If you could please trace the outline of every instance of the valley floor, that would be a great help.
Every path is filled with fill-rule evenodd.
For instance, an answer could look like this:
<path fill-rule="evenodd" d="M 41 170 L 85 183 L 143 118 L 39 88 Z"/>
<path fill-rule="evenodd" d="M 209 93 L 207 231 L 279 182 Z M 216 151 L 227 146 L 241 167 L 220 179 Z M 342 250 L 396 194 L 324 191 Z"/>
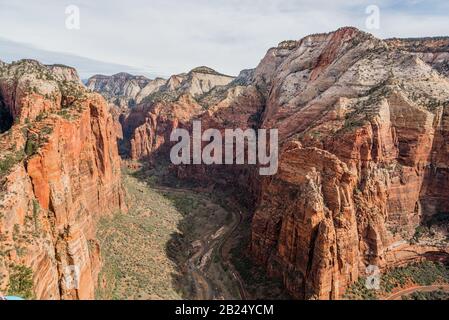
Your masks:
<path fill-rule="evenodd" d="M 104 265 L 97 294 L 97 299 L 246 299 L 246 293 L 239 275 L 228 260 L 229 252 L 229 242 L 242 220 L 241 211 L 228 211 L 214 201 L 212 196 L 185 189 L 157 186 L 137 171 L 125 170 L 124 181 L 130 208 L 127 214 L 118 213 L 112 217 L 105 218 L 100 221 L 98 235 L 103 255 Z"/>

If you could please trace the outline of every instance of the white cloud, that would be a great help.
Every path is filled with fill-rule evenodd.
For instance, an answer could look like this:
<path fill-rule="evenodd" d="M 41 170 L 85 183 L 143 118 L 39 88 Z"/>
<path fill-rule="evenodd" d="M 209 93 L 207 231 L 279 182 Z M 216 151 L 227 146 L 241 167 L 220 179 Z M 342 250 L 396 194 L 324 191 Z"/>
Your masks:
<path fill-rule="evenodd" d="M 229 74 L 237 74 L 240 69 L 256 66 L 268 48 L 286 39 L 298 39 L 310 33 L 330 31 L 348 24 L 364 29 L 366 16 L 365 9 L 367 5 L 376 4 L 381 8 L 381 28 L 375 34 L 381 37 L 404 36 L 443 35 L 449 30 L 448 1 L 393 0 L 369 1 L 280 0 L 129 0 L 125 1 L 111 0 L 90 1 L 86 0 L 48 0 L 34 1 L 30 0 L 12 1 L 0 0 L 0 36 L 18 42 L 25 42 L 46 50 L 64 52 L 116 64 L 136 66 L 149 72 L 164 75 L 182 72 L 199 65 L 207 65 Z M 81 11 L 81 29 L 77 31 L 65 29 L 65 7 L 71 4 L 78 5 Z"/>

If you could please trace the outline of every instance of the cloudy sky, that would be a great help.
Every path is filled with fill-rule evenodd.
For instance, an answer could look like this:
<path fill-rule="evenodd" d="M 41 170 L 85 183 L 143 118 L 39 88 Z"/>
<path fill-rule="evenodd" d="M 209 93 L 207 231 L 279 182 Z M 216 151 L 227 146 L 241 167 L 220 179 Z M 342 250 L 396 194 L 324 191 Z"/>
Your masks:
<path fill-rule="evenodd" d="M 235 75 L 242 69 L 255 67 L 268 49 L 283 40 L 301 38 L 309 33 L 327 32 L 349 24 L 382 37 L 409 37 L 449 35 L 449 1 L 443 0 L 298 0 L 100 0 L 93 1 L 85 0 L 0 0 L 0 59 L 8 62 L 22 58 L 35 58 L 45 63 L 63 63 L 77 67 L 83 79 L 95 73 L 109 74 L 124 71 L 152 76 L 166 76 L 187 71 L 197 66 L 206 65 L 224 73 Z M 366 10 L 369 5 L 377 5 L 381 11 L 379 29 L 367 29 L 366 21 L 368 17 Z M 66 7 L 76 4 L 80 13 L 80 29 L 67 29 Z"/>

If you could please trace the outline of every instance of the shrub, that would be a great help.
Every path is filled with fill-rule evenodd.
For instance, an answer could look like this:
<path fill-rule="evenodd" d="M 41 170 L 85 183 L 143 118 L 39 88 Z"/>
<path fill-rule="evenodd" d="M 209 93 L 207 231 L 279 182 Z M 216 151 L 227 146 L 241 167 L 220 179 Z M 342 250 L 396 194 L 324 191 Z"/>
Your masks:
<path fill-rule="evenodd" d="M 16 296 L 21 297 L 27 299 L 31 299 L 34 297 L 33 286 L 33 274 L 32 270 L 28 267 L 21 265 L 14 265 L 11 270 L 10 281 L 8 291 L 8 295 Z"/>
<path fill-rule="evenodd" d="M 33 219 L 35 227 L 35 229 L 36 233 L 39 229 L 39 214 L 41 209 L 39 203 L 36 199 L 33 199 Z"/>
<path fill-rule="evenodd" d="M 27 156 L 31 156 L 35 154 L 36 153 L 38 149 L 38 145 L 37 141 L 33 138 L 29 139 L 28 138 L 25 148 L 25 153 Z"/>
<path fill-rule="evenodd" d="M 18 153 L 6 155 L 3 159 L 0 160 L 0 176 L 2 176 L 6 174 L 17 164 L 21 162 L 24 158 L 24 157 L 23 153 L 19 152 Z"/>

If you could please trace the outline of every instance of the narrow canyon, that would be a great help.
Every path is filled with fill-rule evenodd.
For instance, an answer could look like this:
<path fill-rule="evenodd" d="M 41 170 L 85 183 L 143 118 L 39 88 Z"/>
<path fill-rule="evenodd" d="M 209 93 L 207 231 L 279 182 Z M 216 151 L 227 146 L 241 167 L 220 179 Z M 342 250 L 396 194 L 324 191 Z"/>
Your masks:
<path fill-rule="evenodd" d="M 350 26 L 325 34 L 314 34 L 297 41 L 284 41 L 269 50 L 255 69 L 244 70 L 237 76 L 226 75 L 204 66 L 162 80 L 121 73 L 111 76 L 97 75 L 82 83 L 75 69 L 60 65 L 45 65 L 31 59 L 6 64 L 0 61 L 0 291 L 37 299 L 321 299 L 325 300 L 344 299 L 370 274 L 370 266 L 387 275 L 392 270 L 430 263 L 447 266 L 449 259 L 449 38 L 380 39 Z M 201 121 L 202 129 L 279 129 L 279 170 L 275 176 L 260 176 L 257 165 L 174 165 L 170 163 L 171 133 L 176 128 L 191 130 L 193 121 Z M 77 267 L 79 286 L 71 287 L 66 273 Z M 390 292 L 384 291 L 379 298 L 387 298 Z M 444 285 L 436 280 L 429 285 Z"/>

